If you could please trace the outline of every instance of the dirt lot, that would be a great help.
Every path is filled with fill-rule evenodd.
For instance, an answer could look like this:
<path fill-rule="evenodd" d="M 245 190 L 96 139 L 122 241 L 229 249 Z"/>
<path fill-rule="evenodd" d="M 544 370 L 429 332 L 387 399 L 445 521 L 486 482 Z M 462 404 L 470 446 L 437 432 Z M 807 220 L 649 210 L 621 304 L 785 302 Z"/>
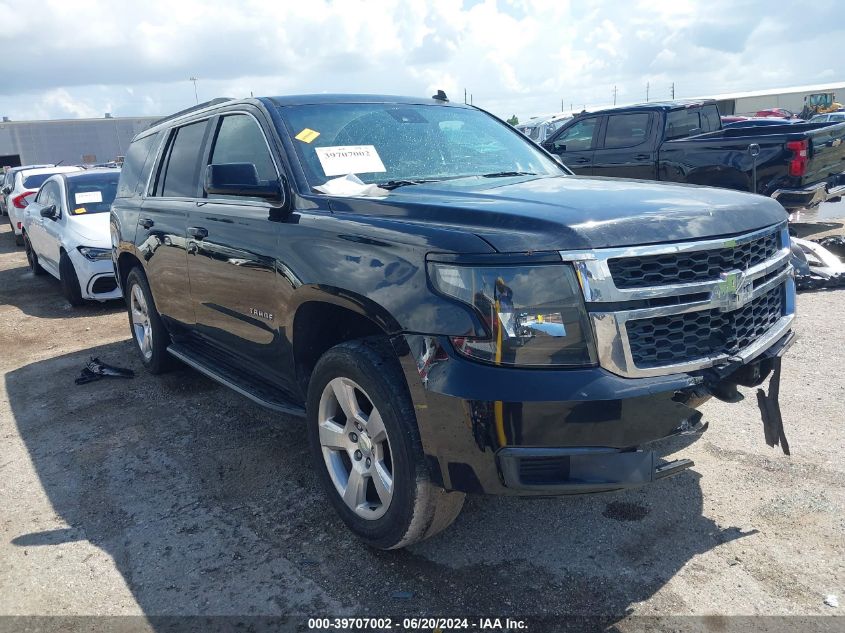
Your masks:
<path fill-rule="evenodd" d="M 696 444 L 666 448 L 696 462 L 695 468 L 644 489 L 596 496 L 532 500 L 470 497 L 455 526 L 435 539 L 401 552 L 376 552 L 359 545 L 332 513 L 311 470 L 301 422 L 281 419 L 187 368 L 159 378 L 145 374 L 132 347 L 123 304 L 71 308 L 60 295 L 57 281 L 29 273 L 22 249 L 15 249 L 7 224 L 0 231 L 0 606 L 0 614 L 305 615 L 426 613 L 432 615 L 626 614 L 767 614 L 842 615 L 845 610 L 823 604 L 828 593 L 845 603 L 845 290 L 800 295 L 799 339 L 786 359 L 781 399 L 792 458 L 766 447 L 754 395 L 736 406 L 710 402 L 703 409 L 710 428 Z M 90 355 L 137 370 L 136 379 L 75 386 L 73 380 Z"/>

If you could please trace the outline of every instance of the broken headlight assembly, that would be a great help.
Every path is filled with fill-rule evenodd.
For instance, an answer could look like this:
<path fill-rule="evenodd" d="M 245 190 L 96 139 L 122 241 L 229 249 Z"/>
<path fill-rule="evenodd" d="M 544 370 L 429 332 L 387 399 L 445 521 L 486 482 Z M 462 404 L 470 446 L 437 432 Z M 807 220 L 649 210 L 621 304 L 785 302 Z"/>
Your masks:
<path fill-rule="evenodd" d="M 430 262 L 428 270 L 433 286 L 441 293 L 473 306 L 489 332 L 486 338 L 450 337 L 454 347 L 461 355 L 480 361 L 500 365 L 526 367 L 568 367 L 596 365 L 595 344 L 579 285 L 573 268 L 567 264 L 491 266 L 469 266 Z"/>

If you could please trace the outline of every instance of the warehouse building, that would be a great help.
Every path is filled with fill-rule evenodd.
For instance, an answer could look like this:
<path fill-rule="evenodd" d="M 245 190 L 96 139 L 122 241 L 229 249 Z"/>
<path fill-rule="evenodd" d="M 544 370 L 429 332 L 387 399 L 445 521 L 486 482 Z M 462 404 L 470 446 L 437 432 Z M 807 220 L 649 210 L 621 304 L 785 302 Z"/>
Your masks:
<path fill-rule="evenodd" d="M 5 116 L 0 124 L 0 167 L 33 164 L 94 164 L 120 160 L 125 153 L 132 138 L 161 117 L 116 117 L 107 114 L 102 119 L 72 119 L 29 121 L 10 121 Z"/>
<path fill-rule="evenodd" d="M 781 108 L 789 110 L 795 113 L 801 113 L 805 98 L 811 95 L 828 94 L 832 95 L 832 101 L 845 102 L 845 83 L 840 82 L 834 83 L 813 85 L 716 95 L 711 95 L 705 98 L 715 99 L 721 115 L 752 114 L 760 110 L 775 108 Z"/>

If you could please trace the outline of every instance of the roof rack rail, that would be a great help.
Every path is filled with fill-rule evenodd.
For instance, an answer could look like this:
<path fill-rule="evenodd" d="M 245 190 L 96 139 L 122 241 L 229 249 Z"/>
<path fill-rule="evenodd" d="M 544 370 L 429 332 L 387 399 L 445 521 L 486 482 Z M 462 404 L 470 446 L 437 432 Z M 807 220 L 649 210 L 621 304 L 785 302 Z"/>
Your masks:
<path fill-rule="evenodd" d="M 201 109 L 234 100 L 234 98 L 228 97 L 219 97 L 182 110 L 157 120 L 152 123 L 149 127 L 153 127 L 165 122 Z"/>

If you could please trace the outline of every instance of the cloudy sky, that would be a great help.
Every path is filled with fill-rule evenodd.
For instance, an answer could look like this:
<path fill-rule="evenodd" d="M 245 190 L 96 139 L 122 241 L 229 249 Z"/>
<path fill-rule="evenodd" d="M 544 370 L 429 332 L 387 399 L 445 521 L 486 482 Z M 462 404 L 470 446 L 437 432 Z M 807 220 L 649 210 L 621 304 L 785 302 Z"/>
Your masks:
<path fill-rule="evenodd" d="M 845 15 L 841 1 L 784 2 L 729 0 L 365 0 L 315 0 L 239 1 L 149 0 L 143 1 L 0 1 L 0 42 L 7 68 L 0 86 L 0 115 L 21 119 L 103 116 L 163 115 L 195 103 L 193 76 L 200 102 L 214 97 L 339 92 L 427 95 L 442 87 L 453 100 L 462 100 L 466 87 L 475 103 L 503 117 L 516 113 L 522 118 L 573 106 L 611 104 L 614 85 L 620 103 L 644 100 L 648 82 L 651 98 L 667 98 L 673 81 L 678 98 L 845 80 Z"/>

